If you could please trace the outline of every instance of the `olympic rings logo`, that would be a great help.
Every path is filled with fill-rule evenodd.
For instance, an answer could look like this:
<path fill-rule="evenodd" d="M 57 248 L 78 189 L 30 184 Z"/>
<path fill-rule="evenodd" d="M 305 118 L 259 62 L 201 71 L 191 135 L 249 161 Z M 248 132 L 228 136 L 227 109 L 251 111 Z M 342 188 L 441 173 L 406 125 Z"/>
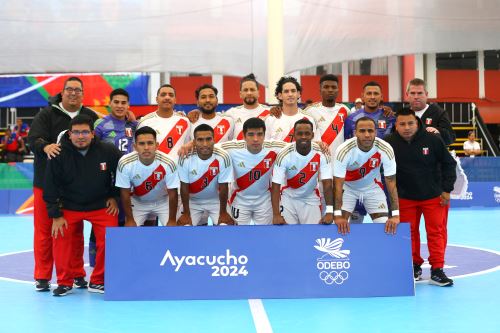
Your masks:
<path fill-rule="evenodd" d="M 347 271 L 342 271 L 338 272 L 334 271 L 327 272 L 329 271 L 321 271 L 319 275 L 319 278 L 324 281 L 327 285 L 331 285 L 335 283 L 339 285 L 343 283 L 344 281 L 348 279 L 349 275 Z"/>

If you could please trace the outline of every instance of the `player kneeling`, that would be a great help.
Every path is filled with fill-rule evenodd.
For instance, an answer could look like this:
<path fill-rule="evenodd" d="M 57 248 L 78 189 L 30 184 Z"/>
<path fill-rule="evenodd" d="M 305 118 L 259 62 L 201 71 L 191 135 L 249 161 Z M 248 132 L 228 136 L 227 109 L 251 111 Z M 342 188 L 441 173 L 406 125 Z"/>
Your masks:
<path fill-rule="evenodd" d="M 156 140 L 156 131 L 150 127 L 144 125 L 134 133 L 135 141 L 134 146 L 136 151 L 123 156 L 119 161 L 116 180 L 116 186 L 120 188 L 121 199 L 126 217 L 125 226 L 142 226 L 146 220 L 157 217 L 162 225 L 175 226 L 178 200 L 177 188 L 180 186 L 175 163 L 169 156 L 158 150 L 158 144 Z"/>
<path fill-rule="evenodd" d="M 395 234 L 399 221 L 398 198 L 396 186 L 396 162 L 392 147 L 386 142 L 376 137 L 376 130 L 375 121 L 368 117 L 362 117 L 355 122 L 355 137 L 348 140 L 338 147 L 334 156 L 335 205 L 334 218 L 341 234 L 349 233 L 349 225 L 348 220 L 356 205 L 357 200 L 363 203 L 374 223 L 386 223 L 385 233 Z M 388 219 L 388 212 L 387 201 L 381 180 L 381 168 L 383 164 L 385 180 L 388 190 L 392 212 L 392 217 Z"/>
<path fill-rule="evenodd" d="M 233 172 L 230 157 L 227 152 L 220 148 L 214 147 L 214 130 L 207 124 L 201 124 L 194 129 L 194 143 L 196 151 L 179 160 L 179 176 L 181 183 L 181 196 L 183 207 L 183 212 L 178 221 L 178 225 L 199 225 L 204 214 L 208 214 L 213 223 L 218 225 L 231 224 L 235 224 L 227 212 L 228 184 L 233 181 Z"/>

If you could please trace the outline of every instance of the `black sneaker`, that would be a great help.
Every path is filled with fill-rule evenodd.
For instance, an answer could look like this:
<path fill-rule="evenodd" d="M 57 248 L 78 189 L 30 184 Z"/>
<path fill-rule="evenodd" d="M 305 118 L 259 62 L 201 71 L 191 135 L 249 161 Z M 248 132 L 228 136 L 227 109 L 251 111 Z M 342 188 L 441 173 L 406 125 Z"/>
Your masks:
<path fill-rule="evenodd" d="M 74 278 L 74 280 L 73 287 L 79 289 L 83 289 L 87 288 L 88 284 L 84 277 L 77 277 L 79 278 Z"/>
<path fill-rule="evenodd" d="M 55 289 L 53 291 L 53 296 L 65 296 L 68 294 L 72 293 L 72 289 L 74 289 L 70 286 L 66 286 L 60 285 Z"/>
<path fill-rule="evenodd" d="M 447 277 L 442 268 L 438 268 L 436 269 L 432 269 L 431 272 L 431 277 L 429 281 L 429 283 L 435 285 L 443 287 L 450 286 L 454 285 L 453 284 L 453 280 Z"/>
<path fill-rule="evenodd" d="M 104 294 L 104 284 L 96 284 L 90 283 L 88 286 L 88 290 L 89 292 L 98 293 Z"/>
<path fill-rule="evenodd" d="M 421 265 L 415 264 L 413 264 L 414 280 L 414 281 L 418 281 L 422 280 L 422 270 Z"/>
<path fill-rule="evenodd" d="M 37 281 L 36 279 L 35 285 L 36 291 L 44 292 L 45 291 L 50 291 L 51 285 L 49 280 L 43 279 L 38 279 Z"/>

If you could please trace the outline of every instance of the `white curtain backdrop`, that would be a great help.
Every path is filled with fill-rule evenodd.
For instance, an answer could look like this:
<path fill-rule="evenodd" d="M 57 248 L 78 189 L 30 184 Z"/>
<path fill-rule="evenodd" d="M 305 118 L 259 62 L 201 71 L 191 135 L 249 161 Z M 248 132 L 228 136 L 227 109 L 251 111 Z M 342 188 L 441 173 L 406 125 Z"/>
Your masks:
<path fill-rule="evenodd" d="M 0 2 L 0 73 L 109 72 L 188 72 L 242 75 L 254 72 L 262 83 L 267 80 L 267 0 L 210 0 L 204 1 L 182 0 L 87 0 L 81 1 L 41 0 L 5 0 Z M 284 37 L 285 69 L 287 73 L 313 66 L 350 60 L 416 53 L 500 49 L 500 0 L 429 0 L 411 1 L 389 0 L 284 0 Z"/>

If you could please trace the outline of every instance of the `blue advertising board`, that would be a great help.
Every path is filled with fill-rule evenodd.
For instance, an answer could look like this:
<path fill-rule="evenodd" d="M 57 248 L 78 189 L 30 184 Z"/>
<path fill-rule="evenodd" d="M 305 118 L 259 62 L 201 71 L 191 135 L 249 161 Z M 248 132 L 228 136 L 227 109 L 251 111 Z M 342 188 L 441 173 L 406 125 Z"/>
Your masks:
<path fill-rule="evenodd" d="M 493 182 L 469 182 L 467 192 L 460 198 L 451 200 L 451 207 L 500 207 L 500 181 Z"/>
<path fill-rule="evenodd" d="M 207 299 L 290 298 L 355 297 L 390 296 L 414 296 L 414 287 L 409 224 L 401 223 L 395 236 L 384 234 L 384 224 L 352 225 L 350 234 L 343 236 L 337 233 L 337 226 L 313 225 L 209 227 L 106 228 L 106 251 L 105 300 L 160 300 Z"/>

